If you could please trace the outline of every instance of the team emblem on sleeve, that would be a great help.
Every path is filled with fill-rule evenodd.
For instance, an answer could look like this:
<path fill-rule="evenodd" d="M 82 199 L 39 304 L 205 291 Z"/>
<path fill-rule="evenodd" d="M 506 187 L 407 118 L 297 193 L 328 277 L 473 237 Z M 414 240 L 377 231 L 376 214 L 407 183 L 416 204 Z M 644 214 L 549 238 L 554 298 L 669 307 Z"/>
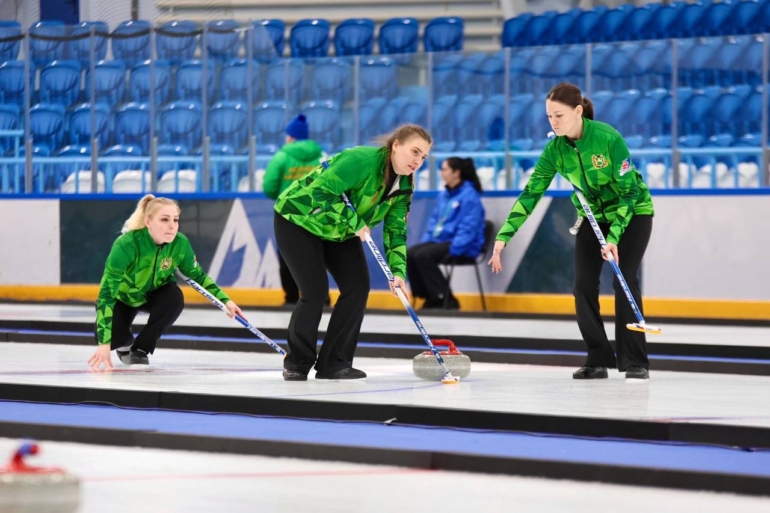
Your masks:
<path fill-rule="evenodd" d="M 620 176 L 622 176 L 626 174 L 632 168 L 630 158 L 627 158 L 622 161 L 619 171 Z"/>

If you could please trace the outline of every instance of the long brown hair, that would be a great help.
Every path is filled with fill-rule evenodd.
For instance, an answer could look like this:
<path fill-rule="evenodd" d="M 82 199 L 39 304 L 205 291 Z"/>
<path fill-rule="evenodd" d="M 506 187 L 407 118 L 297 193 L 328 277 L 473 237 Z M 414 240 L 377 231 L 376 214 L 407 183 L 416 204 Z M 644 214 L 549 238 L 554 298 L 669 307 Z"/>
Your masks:
<path fill-rule="evenodd" d="M 553 87 L 546 97 L 546 99 L 558 102 L 574 108 L 580 105 L 583 107 L 583 117 L 593 121 L 594 117 L 594 106 L 591 100 L 583 96 L 579 88 L 573 84 L 567 83 L 560 83 Z"/>
<path fill-rule="evenodd" d="M 178 213 L 182 213 L 176 201 L 162 197 L 156 197 L 150 193 L 140 199 L 135 210 L 132 214 L 126 221 L 122 229 L 121 233 L 125 234 L 129 231 L 138 230 L 145 227 L 145 217 L 152 217 L 156 210 L 163 205 L 172 205 L 176 206 Z"/>
<path fill-rule="evenodd" d="M 375 139 L 375 142 L 382 145 L 386 151 L 386 160 L 384 178 L 382 188 L 386 188 L 390 178 L 394 172 L 391 159 L 393 144 L 397 140 L 403 144 L 416 135 L 432 145 L 432 137 L 425 128 L 415 124 L 402 124 L 388 134 L 383 135 Z M 414 174 L 409 177 L 411 189 L 414 189 Z M 390 191 L 384 191 L 385 195 Z"/>

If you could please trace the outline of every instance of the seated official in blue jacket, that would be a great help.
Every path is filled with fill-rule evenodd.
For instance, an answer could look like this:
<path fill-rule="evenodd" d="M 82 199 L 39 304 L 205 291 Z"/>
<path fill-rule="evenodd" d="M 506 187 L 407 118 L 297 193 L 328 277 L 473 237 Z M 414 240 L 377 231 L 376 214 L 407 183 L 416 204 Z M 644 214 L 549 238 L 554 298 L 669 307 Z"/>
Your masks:
<path fill-rule="evenodd" d="M 421 243 L 407 249 L 407 272 L 413 296 L 426 298 L 423 308 L 439 308 L 458 309 L 459 305 L 438 265 L 450 257 L 466 257 L 475 258 L 480 254 L 484 241 L 485 213 L 480 197 L 482 188 L 472 159 L 462 159 L 455 156 L 443 161 L 441 168 L 441 176 L 445 183 L 445 190 L 440 192 Z"/>

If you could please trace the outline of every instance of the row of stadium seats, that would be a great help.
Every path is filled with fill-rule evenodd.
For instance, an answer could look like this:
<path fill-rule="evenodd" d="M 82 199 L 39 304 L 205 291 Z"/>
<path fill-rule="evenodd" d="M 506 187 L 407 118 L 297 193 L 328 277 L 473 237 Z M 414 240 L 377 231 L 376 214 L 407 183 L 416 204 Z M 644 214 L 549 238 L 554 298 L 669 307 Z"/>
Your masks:
<path fill-rule="evenodd" d="M 109 40 L 112 57 L 132 66 L 151 58 L 150 35 L 153 28 L 148 20 L 123 21 L 111 33 L 105 22 L 83 22 L 71 28 L 55 21 L 41 21 L 30 27 L 30 55 L 35 65 L 41 67 L 54 60 L 78 60 L 86 68 L 90 60 L 92 42 L 90 35 L 93 30 L 93 44 L 96 60 L 103 60 L 107 58 Z M 206 24 L 205 45 L 209 59 L 222 62 L 247 55 L 250 50 L 253 58 L 264 63 L 268 63 L 283 55 L 286 43 L 284 22 L 275 18 L 251 23 L 252 30 L 245 33 L 237 20 L 213 20 Z M 201 56 L 202 27 L 191 21 L 170 21 L 156 27 L 155 46 L 156 57 L 177 64 Z M 288 42 L 293 58 L 315 58 L 328 56 L 331 39 L 331 25 L 324 19 L 299 20 L 291 29 Z M 336 56 L 373 55 L 375 43 L 375 25 L 371 19 L 354 18 L 343 21 L 334 29 L 334 47 Z M 404 54 L 417 52 L 420 40 L 418 19 L 413 18 L 394 18 L 383 24 L 377 38 L 380 54 Z M 456 51 L 463 50 L 463 20 L 456 17 L 440 17 L 430 21 L 425 28 L 423 45 L 426 52 Z M 20 54 L 21 26 L 18 22 L 0 21 L 0 60 L 16 60 Z"/>

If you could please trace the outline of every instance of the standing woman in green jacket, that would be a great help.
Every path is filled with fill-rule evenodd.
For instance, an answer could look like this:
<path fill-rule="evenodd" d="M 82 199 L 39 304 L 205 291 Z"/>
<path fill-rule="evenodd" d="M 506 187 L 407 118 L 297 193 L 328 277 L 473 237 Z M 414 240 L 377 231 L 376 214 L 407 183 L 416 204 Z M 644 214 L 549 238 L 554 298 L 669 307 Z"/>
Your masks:
<path fill-rule="evenodd" d="M 501 270 L 500 253 L 532 212 L 557 173 L 583 192 L 607 241 L 603 251 L 589 223 L 582 223 L 577 234 L 575 246 L 575 277 L 574 294 L 578 325 L 588 350 L 586 364 L 572 375 L 576 379 L 602 379 L 608 377 L 607 368 L 617 368 L 626 374 L 626 379 L 648 379 L 649 365 L 645 334 L 626 329 L 626 324 L 636 322 L 636 318 L 618 282 L 614 279 L 617 356 L 609 343 L 599 309 L 599 286 L 602 267 L 610 252 L 622 271 L 637 305 L 642 309 L 642 299 L 637 274 L 650 237 L 652 228 L 653 206 L 649 191 L 641 176 L 634 167 L 624 138 L 613 127 L 594 120 L 593 104 L 572 84 L 563 83 L 554 87 L 547 95 L 545 105 L 548 118 L 556 136 L 546 146 L 526 187 L 515 203 L 507 220 L 497 235 L 492 258 L 489 263 L 496 274 Z M 586 215 L 574 193 L 571 200 L 582 218 Z"/>
<path fill-rule="evenodd" d="M 225 304 L 231 317 L 242 314 L 240 309 L 201 268 L 186 236 L 178 232 L 180 209 L 175 201 L 148 194 L 140 200 L 135 211 L 125 223 L 121 234 L 114 243 L 107 259 L 96 305 L 96 338 L 99 346 L 88 362 L 92 369 L 112 368 L 111 350 L 115 350 L 123 364 L 149 364 L 148 354 L 152 354 L 160 337 L 178 318 L 184 307 L 183 293 L 176 283 L 175 272 L 177 268 L 187 277 L 194 280 Z M 139 310 L 149 313 L 149 320 L 135 339 L 132 333 L 131 326 Z"/>
<path fill-rule="evenodd" d="M 364 372 L 351 367 L 370 289 L 370 278 L 362 243 L 371 228 L 384 220 L 383 238 L 386 256 L 395 280 L 390 287 L 399 286 L 405 292 L 407 218 L 413 190 L 413 174 L 423 165 L 433 141 L 427 131 L 417 125 L 403 125 L 384 139 L 381 147 L 359 146 L 342 151 L 331 159 L 327 169 L 319 167 L 305 177 L 296 181 L 280 195 L 275 207 L 274 228 L 278 247 L 302 293 L 300 300 L 295 306 L 288 329 L 289 354 L 284 361 L 284 379 L 288 381 L 305 381 L 310 370 L 315 366 L 317 379 L 358 379 L 367 377 Z M 318 328 L 328 290 L 327 269 L 339 287 L 340 296 L 333 310 L 320 353 L 316 355 Z M 342 200 L 345 193 L 357 211 L 350 210 Z"/>
<path fill-rule="evenodd" d="M 269 162 L 264 174 L 263 191 L 267 197 L 275 200 L 293 182 L 305 176 L 319 165 L 322 154 L 321 147 L 313 140 L 309 138 L 309 127 L 305 116 L 301 114 L 290 122 L 286 129 L 286 143 Z M 300 291 L 279 251 L 279 263 L 280 277 L 285 296 L 285 305 L 294 305 L 298 301 Z"/>

